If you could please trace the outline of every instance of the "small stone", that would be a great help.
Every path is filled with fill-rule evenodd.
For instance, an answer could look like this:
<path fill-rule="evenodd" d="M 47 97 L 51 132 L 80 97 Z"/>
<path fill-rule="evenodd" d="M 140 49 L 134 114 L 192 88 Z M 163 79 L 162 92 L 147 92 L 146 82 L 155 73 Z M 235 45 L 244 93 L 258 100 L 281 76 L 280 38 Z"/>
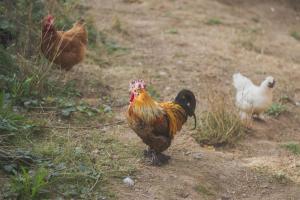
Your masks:
<path fill-rule="evenodd" d="M 106 113 L 113 111 L 112 110 L 112 108 L 110 106 L 106 105 L 104 105 L 104 110 L 102 110 Z"/>
<path fill-rule="evenodd" d="M 96 149 L 91 152 L 94 154 L 98 154 L 100 152 L 98 151 L 100 150 Z"/>
<path fill-rule="evenodd" d="M 230 200 L 230 197 L 226 195 L 223 195 L 221 198 L 221 200 Z"/>
<path fill-rule="evenodd" d="M 163 76 L 167 76 L 167 73 L 164 71 L 159 71 L 159 75 Z"/>
<path fill-rule="evenodd" d="M 202 159 L 202 153 L 198 152 L 197 153 L 193 153 L 193 155 L 192 156 L 196 159 Z"/>
<path fill-rule="evenodd" d="M 178 64 L 183 64 L 183 61 L 182 60 L 178 60 L 177 63 Z"/>
<path fill-rule="evenodd" d="M 129 187 L 133 187 L 134 185 L 134 181 L 129 177 L 127 177 L 123 179 L 123 183 Z"/>

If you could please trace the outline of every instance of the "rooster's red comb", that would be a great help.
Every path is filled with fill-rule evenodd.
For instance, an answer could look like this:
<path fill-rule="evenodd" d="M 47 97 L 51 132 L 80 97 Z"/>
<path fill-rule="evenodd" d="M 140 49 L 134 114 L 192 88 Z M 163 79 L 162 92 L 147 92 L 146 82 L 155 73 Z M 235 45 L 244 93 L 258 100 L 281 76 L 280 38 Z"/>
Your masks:
<path fill-rule="evenodd" d="M 145 82 L 141 79 L 137 80 L 133 80 L 131 81 L 129 86 L 129 90 L 136 89 L 145 89 L 146 87 L 146 86 Z"/>

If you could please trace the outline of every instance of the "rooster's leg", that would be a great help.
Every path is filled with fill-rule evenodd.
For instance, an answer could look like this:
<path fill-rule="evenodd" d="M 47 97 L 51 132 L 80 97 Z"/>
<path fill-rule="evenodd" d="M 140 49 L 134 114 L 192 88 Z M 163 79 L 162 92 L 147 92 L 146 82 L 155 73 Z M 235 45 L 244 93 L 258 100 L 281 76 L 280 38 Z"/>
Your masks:
<path fill-rule="evenodd" d="M 144 157 L 145 157 L 148 158 L 146 157 L 151 157 L 151 151 L 154 151 L 150 149 L 152 148 L 148 147 L 148 149 L 145 149 L 144 152 Z"/>
<path fill-rule="evenodd" d="M 144 155 L 146 159 L 151 165 L 160 166 L 167 163 L 170 158 L 170 156 L 165 155 L 161 153 L 159 153 L 154 150 L 149 148 L 149 149 L 144 151 Z"/>
<path fill-rule="evenodd" d="M 163 164 L 168 162 L 168 161 L 171 157 L 162 153 L 158 153 L 157 156 L 158 158 Z"/>
<path fill-rule="evenodd" d="M 152 165 L 159 166 L 162 164 L 159 159 L 156 152 L 154 151 L 152 151 L 150 159 L 150 162 Z"/>

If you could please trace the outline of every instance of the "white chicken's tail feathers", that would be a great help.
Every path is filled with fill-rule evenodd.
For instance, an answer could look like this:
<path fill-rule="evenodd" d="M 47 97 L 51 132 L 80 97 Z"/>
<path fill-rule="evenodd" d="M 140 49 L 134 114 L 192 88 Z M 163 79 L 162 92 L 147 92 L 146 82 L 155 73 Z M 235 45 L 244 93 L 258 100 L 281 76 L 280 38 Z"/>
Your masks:
<path fill-rule="evenodd" d="M 252 85 L 253 85 L 252 81 L 246 77 L 239 73 L 235 73 L 233 76 L 233 84 L 234 86 L 238 91 L 243 90 L 248 87 Z"/>

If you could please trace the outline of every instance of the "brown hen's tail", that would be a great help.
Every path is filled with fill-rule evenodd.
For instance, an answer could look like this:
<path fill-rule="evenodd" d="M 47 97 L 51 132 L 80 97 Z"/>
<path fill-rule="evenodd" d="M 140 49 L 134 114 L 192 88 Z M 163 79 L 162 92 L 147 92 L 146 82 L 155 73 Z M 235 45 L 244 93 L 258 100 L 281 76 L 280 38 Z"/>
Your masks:
<path fill-rule="evenodd" d="M 194 93 L 189 90 L 183 89 L 177 95 L 174 102 L 180 105 L 185 111 L 187 115 L 191 117 L 192 116 L 194 117 L 195 123 L 194 130 L 196 127 L 197 122 L 195 112 L 196 105 L 196 101 Z"/>

